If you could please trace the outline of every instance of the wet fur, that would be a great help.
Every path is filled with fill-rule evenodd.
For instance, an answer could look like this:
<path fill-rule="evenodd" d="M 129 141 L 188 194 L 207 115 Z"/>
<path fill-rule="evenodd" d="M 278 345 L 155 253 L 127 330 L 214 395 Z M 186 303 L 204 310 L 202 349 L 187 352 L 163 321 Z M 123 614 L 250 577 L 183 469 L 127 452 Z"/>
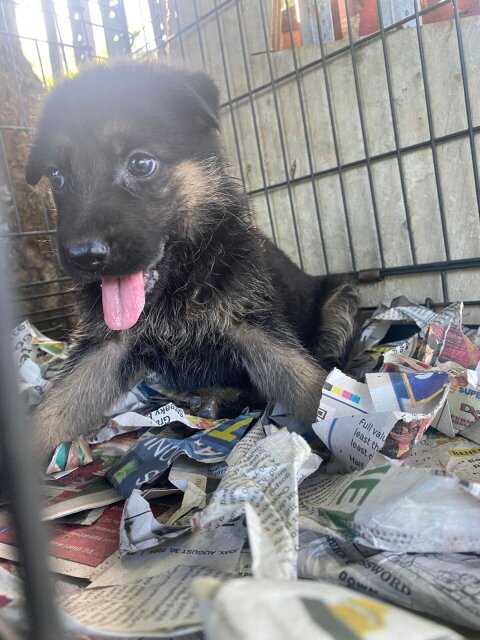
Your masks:
<path fill-rule="evenodd" d="M 107 410 L 146 367 L 158 371 L 170 387 L 189 392 L 211 388 L 233 387 L 247 391 L 253 387 L 262 397 L 283 402 L 304 424 L 313 422 L 327 368 L 343 365 L 355 338 L 356 290 L 337 277 L 318 278 L 306 275 L 255 229 L 248 200 L 228 171 L 218 138 L 218 92 L 209 77 L 154 65 L 118 63 L 111 67 L 95 67 L 57 86 L 46 104 L 27 168 L 27 181 L 36 183 L 49 166 L 60 166 L 67 176 L 67 188 L 55 196 L 59 216 L 58 231 L 59 251 L 66 270 L 80 286 L 79 303 L 80 320 L 75 348 L 37 414 L 39 445 L 45 453 L 58 443 L 99 427 Z M 100 281 L 101 275 L 125 275 L 154 266 L 157 277 L 139 321 L 128 331 L 112 332 L 103 320 Z M 101 274 L 88 275 L 77 271 L 64 259 L 67 244 L 93 235 L 107 240 L 113 249 L 111 259 Z M 128 153 L 140 149 L 159 158 L 160 169 L 154 179 L 132 181 L 123 169 Z"/>

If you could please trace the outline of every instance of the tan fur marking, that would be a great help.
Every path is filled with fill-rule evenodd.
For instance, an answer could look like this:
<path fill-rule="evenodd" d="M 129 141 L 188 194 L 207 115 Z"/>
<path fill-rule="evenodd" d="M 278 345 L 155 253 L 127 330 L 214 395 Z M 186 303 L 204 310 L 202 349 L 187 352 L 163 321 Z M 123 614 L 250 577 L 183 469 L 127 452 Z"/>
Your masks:
<path fill-rule="evenodd" d="M 57 378 L 45 399 L 37 409 L 34 419 L 35 437 L 39 444 L 40 450 L 46 455 L 61 442 L 68 441 L 99 428 L 105 420 L 105 414 L 129 384 L 130 380 L 125 382 L 120 374 L 121 365 L 129 346 L 125 342 L 111 340 L 85 354 L 68 374 Z"/>
<path fill-rule="evenodd" d="M 233 329 L 233 336 L 239 349 L 241 359 L 254 385 L 265 398 L 272 399 L 281 403 L 300 421 L 305 425 L 314 423 L 323 385 L 327 374 L 314 360 L 310 355 L 293 337 L 280 340 L 258 327 L 244 323 Z"/>
<path fill-rule="evenodd" d="M 201 205 L 208 203 L 216 202 L 219 197 L 219 189 L 221 185 L 221 179 L 216 168 L 212 163 L 204 162 L 201 163 L 188 160 L 179 164 L 175 169 L 173 175 L 174 179 L 180 187 L 180 197 L 186 209 L 190 212 Z"/>

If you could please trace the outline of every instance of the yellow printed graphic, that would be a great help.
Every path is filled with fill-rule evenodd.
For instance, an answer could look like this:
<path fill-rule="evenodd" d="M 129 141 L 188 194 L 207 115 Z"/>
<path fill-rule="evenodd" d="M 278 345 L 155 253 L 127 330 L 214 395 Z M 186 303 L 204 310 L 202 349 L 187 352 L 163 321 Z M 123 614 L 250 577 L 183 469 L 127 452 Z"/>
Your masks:
<path fill-rule="evenodd" d="M 355 633 L 364 636 L 373 631 L 379 630 L 386 627 L 385 617 L 389 610 L 385 605 L 358 597 L 345 601 L 340 604 L 329 607 L 335 615 L 347 626 Z"/>
<path fill-rule="evenodd" d="M 475 456 L 480 454 L 480 448 L 471 448 L 469 449 L 463 449 L 459 450 L 453 449 L 448 451 L 448 454 L 453 457 L 468 457 Z"/>
<path fill-rule="evenodd" d="M 247 424 L 251 423 L 252 417 L 247 418 L 236 422 L 231 425 L 225 430 L 214 429 L 207 431 L 208 435 L 223 440 L 230 442 L 236 438 L 235 431 Z"/>
<path fill-rule="evenodd" d="M 342 394 L 342 388 L 341 388 L 337 386 L 333 386 L 332 391 L 335 394 L 341 396 Z"/>

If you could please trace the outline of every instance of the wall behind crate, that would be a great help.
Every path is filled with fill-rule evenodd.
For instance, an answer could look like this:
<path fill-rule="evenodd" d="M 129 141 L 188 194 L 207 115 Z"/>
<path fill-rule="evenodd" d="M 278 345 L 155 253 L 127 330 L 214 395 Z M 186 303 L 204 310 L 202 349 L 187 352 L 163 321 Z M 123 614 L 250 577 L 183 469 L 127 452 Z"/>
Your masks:
<path fill-rule="evenodd" d="M 169 61 L 211 73 L 220 88 L 223 103 L 222 130 L 233 173 L 243 180 L 251 195 L 260 228 L 294 260 L 312 274 L 382 268 L 405 267 L 425 264 L 478 258 L 480 254 L 480 228 L 476 160 L 480 144 L 480 16 L 384 31 L 349 46 L 348 40 L 307 45 L 296 50 L 270 51 L 271 2 L 252 0 L 225 2 L 210 0 L 178 0 L 174 5 L 178 20 L 172 15 L 166 51 Z M 389 277 L 378 283 L 362 285 L 362 303 L 370 307 L 403 293 L 416 300 L 479 300 L 478 268 Z M 467 112 L 460 54 L 462 48 L 471 112 Z M 465 320 L 480 322 L 480 310 L 474 306 L 466 308 Z M 461 49 L 456 26 L 461 30 Z"/>

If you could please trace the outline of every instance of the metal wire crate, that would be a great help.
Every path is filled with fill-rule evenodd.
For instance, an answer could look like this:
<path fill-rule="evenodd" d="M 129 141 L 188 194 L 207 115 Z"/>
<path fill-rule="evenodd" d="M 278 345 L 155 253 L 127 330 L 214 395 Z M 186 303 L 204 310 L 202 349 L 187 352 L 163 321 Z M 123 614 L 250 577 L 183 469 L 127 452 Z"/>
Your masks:
<path fill-rule="evenodd" d="M 52 336 L 65 337 L 74 322 L 74 290 L 55 257 L 55 216 L 46 193 L 28 188 L 22 178 L 36 110 L 34 103 L 58 76 L 71 73 L 86 62 L 111 56 L 153 57 L 211 73 L 221 89 L 223 134 L 234 172 L 250 194 L 261 228 L 301 266 L 311 273 L 352 272 L 362 284 L 363 305 L 367 308 L 402 292 L 435 305 L 462 298 L 467 304 L 466 321 L 480 322 L 480 296 L 477 285 L 480 268 L 480 191 L 478 165 L 480 134 L 480 37 L 480 16 L 468 0 L 297 0 L 201 0 L 0 0 L 0 236 L 9 239 L 20 318 L 27 317 Z M 48 602 L 48 593 L 42 601 L 34 587 L 29 600 L 34 618 L 43 614 L 37 605 Z M 35 633 L 36 638 L 50 638 L 46 617 Z M 44 567 L 26 567 L 34 586 Z M 300 11 L 301 39 L 298 32 L 296 9 Z"/>

